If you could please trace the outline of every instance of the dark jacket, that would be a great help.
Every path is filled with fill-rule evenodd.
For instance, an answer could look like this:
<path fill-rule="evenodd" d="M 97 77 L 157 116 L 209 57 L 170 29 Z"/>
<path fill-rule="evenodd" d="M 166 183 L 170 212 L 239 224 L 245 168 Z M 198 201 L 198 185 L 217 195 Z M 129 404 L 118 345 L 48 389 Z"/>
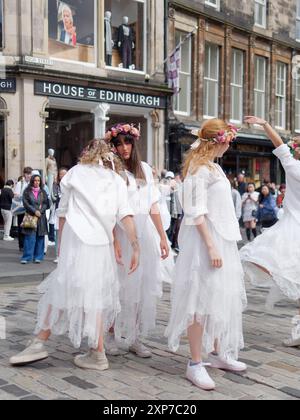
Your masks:
<path fill-rule="evenodd" d="M 132 44 L 134 41 L 134 35 L 133 31 L 131 27 L 127 25 L 121 25 L 118 30 L 118 42 L 122 43 L 121 44 L 121 50 L 123 47 L 123 45 L 125 41 L 125 39 L 128 39 Z M 123 28 L 124 26 L 128 28 L 129 30 L 129 37 L 126 37 L 124 33 L 124 29 Z"/>
<path fill-rule="evenodd" d="M 48 233 L 48 225 L 46 215 L 46 210 L 50 208 L 47 194 L 44 189 L 40 189 L 37 201 L 30 186 L 25 191 L 23 195 L 23 204 L 26 211 L 30 215 L 34 216 L 36 211 L 40 211 L 42 216 L 39 218 L 37 232 L 38 236 L 46 236 Z M 22 229 L 22 233 L 26 235 L 31 235 L 35 232 L 31 229 Z"/>
<path fill-rule="evenodd" d="M 274 222 L 278 220 L 277 217 L 277 208 L 274 196 L 270 193 L 267 197 L 263 198 L 261 202 L 259 203 L 264 206 L 263 208 L 259 208 L 258 214 L 258 218 L 260 222 L 264 223 L 265 222 Z"/>
<path fill-rule="evenodd" d="M 11 210 L 12 205 L 12 201 L 14 197 L 14 195 L 13 191 L 10 187 L 6 186 L 5 186 L 2 191 L 0 197 L 0 209 L 7 210 L 7 211 Z"/>

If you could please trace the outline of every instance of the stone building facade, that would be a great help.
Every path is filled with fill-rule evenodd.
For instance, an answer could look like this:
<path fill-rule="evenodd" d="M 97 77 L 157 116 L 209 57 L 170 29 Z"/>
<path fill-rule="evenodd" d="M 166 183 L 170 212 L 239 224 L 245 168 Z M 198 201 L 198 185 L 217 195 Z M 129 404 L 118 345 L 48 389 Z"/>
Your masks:
<path fill-rule="evenodd" d="M 55 149 L 58 165 L 70 167 L 75 164 L 79 153 L 91 138 L 104 136 L 105 126 L 119 122 L 131 122 L 141 127 L 142 137 L 140 144 L 143 159 L 160 168 L 164 167 L 165 147 L 165 116 L 166 102 L 171 93 L 165 82 L 165 74 L 162 64 L 164 60 L 164 45 L 165 3 L 159 0 L 1 0 L 0 30 L 1 34 L 0 49 L 1 82 L 0 87 L 0 170 L 1 182 L 8 178 L 17 179 L 26 165 L 44 171 L 47 149 Z"/>
<path fill-rule="evenodd" d="M 283 138 L 287 139 L 300 132 L 300 92 L 299 71 L 297 66 L 300 49 L 300 33 L 299 26 L 300 2 L 296 0 L 174 0 L 169 2 L 169 52 L 173 49 L 180 39 L 186 39 L 187 34 L 192 33 L 182 45 L 182 54 L 180 82 L 181 91 L 173 103 L 173 110 L 170 114 L 169 138 L 170 144 L 170 160 L 173 164 L 173 169 L 178 170 L 182 161 L 182 156 L 193 140 L 189 130 L 197 128 L 208 118 L 219 117 L 235 123 L 241 127 L 238 140 L 223 161 L 223 166 L 229 176 L 233 178 L 240 172 L 245 172 L 248 179 L 259 184 L 265 180 L 282 181 L 282 175 L 278 163 L 272 155 L 272 148 L 269 141 L 258 127 L 249 127 L 243 123 L 245 116 L 256 114 L 264 118 L 277 128 Z M 186 102 L 188 95 L 185 90 L 191 94 L 191 102 Z M 190 68 L 183 63 L 191 62 Z"/>

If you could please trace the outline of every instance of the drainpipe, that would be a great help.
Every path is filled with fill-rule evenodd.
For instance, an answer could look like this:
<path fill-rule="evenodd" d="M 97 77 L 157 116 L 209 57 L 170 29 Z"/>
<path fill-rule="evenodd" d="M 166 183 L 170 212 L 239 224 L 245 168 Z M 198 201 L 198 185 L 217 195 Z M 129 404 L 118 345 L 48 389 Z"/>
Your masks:
<path fill-rule="evenodd" d="M 169 14 L 169 0 L 164 0 L 164 57 L 165 63 L 164 67 L 165 75 L 165 82 L 168 83 L 168 59 L 167 61 L 168 55 L 168 34 L 169 22 L 168 18 Z M 169 144 L 169 118 L 168 118 L 170 102 L 170 97 L 168 96 L 166 97 L 165 120 L 165 168 L 170 170 Z"/>

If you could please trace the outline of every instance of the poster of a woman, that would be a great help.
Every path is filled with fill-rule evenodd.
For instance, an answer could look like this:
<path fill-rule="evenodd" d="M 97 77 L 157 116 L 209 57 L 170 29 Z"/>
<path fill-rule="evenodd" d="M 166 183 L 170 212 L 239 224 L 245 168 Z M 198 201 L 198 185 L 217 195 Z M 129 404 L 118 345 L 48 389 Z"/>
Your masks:
<path fill-rule="evenodd" d="M 63 43 L 71 46 L 76 47 L 77 41 L 76 27 L 74 25 L 74 14 L 71 7 L 66 3 L 60 1 L 58 9 L 58 40 Z"/>

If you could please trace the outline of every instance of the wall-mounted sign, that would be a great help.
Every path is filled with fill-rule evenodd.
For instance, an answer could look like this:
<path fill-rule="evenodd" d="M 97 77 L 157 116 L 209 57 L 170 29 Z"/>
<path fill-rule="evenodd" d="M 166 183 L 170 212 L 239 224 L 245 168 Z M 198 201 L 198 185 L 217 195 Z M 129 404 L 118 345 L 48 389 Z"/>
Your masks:
<path fill-rule="evenodd" d="M 43 66 L 46 65 L 53 66 L 53 64 L 54 64 L 52 60 L 45 58 L 35 57 L 29 56 L 25 56 L 24 58 L 24 62 L 28 64 L 43 65 Z"/>
<path fill-rule="evenodd" d="M 0 92 L 13 93 L 17 92 L 16 91 L 16 80 L 15 78 L 11 78 L 1 79 L 0 77 Z"/>
<path fill-rule="evenodd" d="M 66 99 L 83 100 L 87 101 L 119 104 L 129 106 L 164 109 L 166 105 L 166 98 L 158 96 L 148 95 L 137 93 L 111 90 L 74 85 L 65 84 L 46 81 L 35 81 L 35 94 L 38 95 L 53 97 L 57 97 Z"/>

